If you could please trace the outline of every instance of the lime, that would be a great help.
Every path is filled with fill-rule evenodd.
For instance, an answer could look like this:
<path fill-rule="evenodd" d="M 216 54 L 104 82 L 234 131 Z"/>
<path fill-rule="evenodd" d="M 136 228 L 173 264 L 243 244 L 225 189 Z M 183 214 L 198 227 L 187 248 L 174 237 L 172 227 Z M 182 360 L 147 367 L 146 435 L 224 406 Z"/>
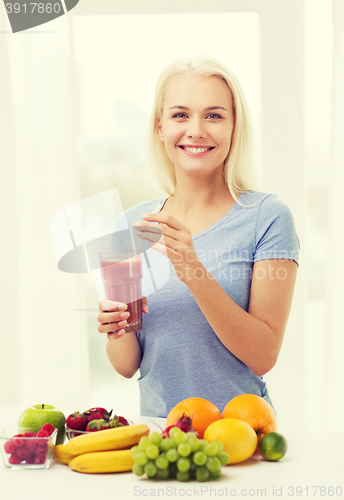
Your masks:
<path fill-rule="evenodd" d="M 284 436 L 276 432 L 272 432 L 265 435 L 260 442 L 259 446 L 259 450 L 262 456 L 267 460 L 272 461 L 276 461 L 282 458 L 285 454 L 287 450 L 287 442 Z"/>

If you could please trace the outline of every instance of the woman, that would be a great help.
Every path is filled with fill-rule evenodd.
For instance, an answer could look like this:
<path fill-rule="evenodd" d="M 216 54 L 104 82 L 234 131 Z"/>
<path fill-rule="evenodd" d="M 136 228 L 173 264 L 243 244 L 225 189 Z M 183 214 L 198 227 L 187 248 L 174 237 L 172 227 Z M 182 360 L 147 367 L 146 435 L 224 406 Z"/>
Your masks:
<path fill-rule="evenodd" d="M 252 138 L 248 108 L 240 86 L 233 74 L 221 64 L 208 60 L 176 61 L 167 67 L 158 81 L 150 129 L 151 157 L 155 176 L 170 196 L 164 199 L 136 204 L 124 214 L 129 225 L 135 227 L 137 238 L 154 242 L 154 231 L 158 223 L 163 237 L 153 246 L 157 270 L 163 259 L 168 259 L 171 274 L 168 282 L 149 297 L 150 314 L 145 298 L 143 308 L 146 313 L 139 334 L 123 332 L 129 314 L 117 305 L 112 311 L 98 314 L 99 332 L 108 334 L 107 355 L 116 371 L 126 377 L 132 377 L 140 367 L 141 415 L 165 417 L 178 402 L 189 397 L 200 397 L 210 400 L 222 411 L 227 402 L 238 394 L 251 393 L 261 396 L 271 403 L 263 375 L 273 368 L 278 358 L 291 306 L 298 264 L 299 243 L 290 210 L 277 196 L 257 191 L 252 172 Z"/>

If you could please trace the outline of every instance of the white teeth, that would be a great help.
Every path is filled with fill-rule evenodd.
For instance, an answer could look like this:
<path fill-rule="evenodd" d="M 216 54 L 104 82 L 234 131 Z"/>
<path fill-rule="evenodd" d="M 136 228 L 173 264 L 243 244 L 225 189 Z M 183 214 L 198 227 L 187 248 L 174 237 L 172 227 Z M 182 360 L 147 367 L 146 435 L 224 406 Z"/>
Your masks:
<path fill-rule="evenodd" d="M 208 150 L 211 148 L 202 148 L 188 147 L 184 147 L 185 150 L 189 152 L 196 153 L 200 153 Z"/>

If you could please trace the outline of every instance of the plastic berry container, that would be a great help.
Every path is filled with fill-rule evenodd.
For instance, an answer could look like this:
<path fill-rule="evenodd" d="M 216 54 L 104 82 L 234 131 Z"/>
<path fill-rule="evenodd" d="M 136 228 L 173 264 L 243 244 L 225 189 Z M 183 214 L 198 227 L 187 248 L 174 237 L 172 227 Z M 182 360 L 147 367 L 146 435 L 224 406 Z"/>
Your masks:
<path fill-rule="evenodd" d="M 52 462 L 53 458 L 57 435 L 57 429 L 54 430 L 50 436 L 42 437 L 32 436 L 41 429 L 23 428 L 5 428 L 0 435 L 0 447 L 3 460 L 5 467 L 12 470 L 29 469 L 45 469 L 49 468 Z"/>

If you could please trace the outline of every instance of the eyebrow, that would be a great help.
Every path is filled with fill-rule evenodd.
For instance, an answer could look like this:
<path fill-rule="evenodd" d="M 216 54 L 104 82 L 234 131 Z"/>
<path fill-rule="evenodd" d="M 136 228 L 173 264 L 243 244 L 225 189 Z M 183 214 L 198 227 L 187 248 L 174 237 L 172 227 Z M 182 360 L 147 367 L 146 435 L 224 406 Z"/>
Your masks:
<path fill-rule="evenodd" d="M 227 111 L 227 109 L 221 106 L 211 106 L 206 108 L 205 107 L 205 111 L 211 110 L 215 110 L 220 109 Z M 179 105 L 175 105 L 168 109 L 178 109 L 189 110 L 189 108 L 185 106 Z"/>

